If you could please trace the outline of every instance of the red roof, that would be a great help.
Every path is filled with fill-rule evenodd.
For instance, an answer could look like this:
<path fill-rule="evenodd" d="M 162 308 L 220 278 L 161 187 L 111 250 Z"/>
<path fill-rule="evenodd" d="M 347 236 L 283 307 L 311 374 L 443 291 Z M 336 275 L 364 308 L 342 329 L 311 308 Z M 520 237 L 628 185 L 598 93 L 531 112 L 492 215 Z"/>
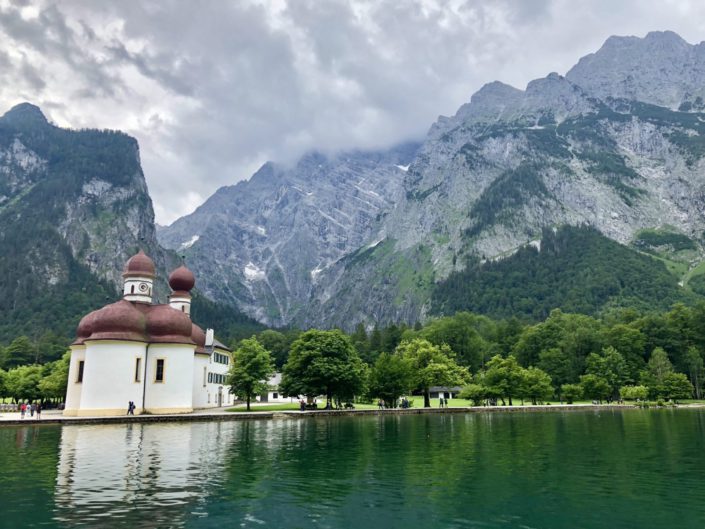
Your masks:
<path fill-rule="evenodd" d="M 188 268 L 182 265 L 170 273 L 168 280 L 170 286 L 173 291 L 188 293 L 195 285 L 195 278 L 193 273 Z"/>
<path fill-rule="evenodd" d="M 123 275 L 123 277 L 138 276 L 146 276 L 154 278 L 156 270 L 153 260 L 141 250 L 129 259 L 126 263 Z"/>
<path fill-rule="evenodd" d="M 115 303 L 110 304 L 85 316 L 80 322 L 77 331 L 77 338 L 73 345 L 79 345 L 89 340 L 107 340 L 136 341 L 150 343 L 177 343 L 193 345 L 197 343 L 192 338 L 193 333 L 191 320 L 186 314 L 167 305 L 149 305 L 121 300 Z"/>
<path fill-rule="evenodd" d="M 200 353 L 206 353 L 205 347 L 205 343 L 206 337 L 205 332 L 199 326 L 192 322 L 192 330 L 191 337 L 194 342 L 197 346 L 195 352 Z"/>

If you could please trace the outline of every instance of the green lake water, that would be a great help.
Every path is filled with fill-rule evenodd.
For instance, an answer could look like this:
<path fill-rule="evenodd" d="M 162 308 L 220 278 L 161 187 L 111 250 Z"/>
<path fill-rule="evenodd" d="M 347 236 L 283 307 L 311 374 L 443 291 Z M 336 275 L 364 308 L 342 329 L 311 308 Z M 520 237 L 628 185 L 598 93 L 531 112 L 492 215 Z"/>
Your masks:
<path fill-rule="evenodd" d="M 0 427 L 0 527 L 118 527 L 384 528 L 705 528 L 705 411 L 691 409 L 520 413 L 493 413 L 323 418 L 296 420 L 82 426 L 42 426 Z"/>

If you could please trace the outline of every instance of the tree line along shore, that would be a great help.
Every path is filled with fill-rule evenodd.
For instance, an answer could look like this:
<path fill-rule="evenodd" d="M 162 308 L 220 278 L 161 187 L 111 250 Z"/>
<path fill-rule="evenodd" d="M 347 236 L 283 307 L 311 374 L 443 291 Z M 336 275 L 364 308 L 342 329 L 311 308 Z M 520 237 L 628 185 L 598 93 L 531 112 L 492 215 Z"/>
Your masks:
<path fill-rule="evenodd" d="M 414 393 L 423 397 L 425 406 L 431 406 L 430 387 L 462 387 L 458 396 L 476 404 L 513 404 L 517 399 L 535 404 L 549 401 L 572 402 L 583 400 L 602 402 L 625 400 L 665 402 L 701 398 L 705 368 L 705 302 L 691 306 L 676 304 L 669 311 L 647 313 L 627 308 L 613 308 L 596 317 L 553 310 L 542 322 L 527 323 L 515 318 L 497 319 L 466 312 L 431 320 L 425 324 L 377 326 L 368 331 L 360 324 L 352 334 L 336 330 L 264 330 L 246 339 L 232 340 L 233 362 L 227 382 L 232 392 L 248 404 L 258 395 L 267 390 L 266 381 L 275 371 L 283 373 L 278 391 L 291 396 L 323 396 L 327 407 L 341 407 L 353 403 L 382 403 L 388 407 L 398 406 L 400 397 Z M 43 335 L 38 341 L 22 335 L 0 349 L 0 398 L 6 402 L 41 401 L 48 406 L 63 401 L 69 368 L 65 337 Z"/>

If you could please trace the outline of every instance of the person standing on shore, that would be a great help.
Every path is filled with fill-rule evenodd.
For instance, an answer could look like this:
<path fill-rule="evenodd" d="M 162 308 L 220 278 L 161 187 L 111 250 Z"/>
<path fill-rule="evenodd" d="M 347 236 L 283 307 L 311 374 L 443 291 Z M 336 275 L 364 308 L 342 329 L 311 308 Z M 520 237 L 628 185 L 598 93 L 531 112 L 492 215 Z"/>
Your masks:
<path fill-rule="evenodd" d="M 37 403 L 35 411 L 36 411 L 36 420 L 40 420 L 41 418 L 41 412 L 42 410 L 41 403 Z"/>
<path fill-rule="evenodd" d="M 21 416 L 21 420 L 25 418 L 26 408 L 26 403 L 22 402 L 20 408 Z"/>

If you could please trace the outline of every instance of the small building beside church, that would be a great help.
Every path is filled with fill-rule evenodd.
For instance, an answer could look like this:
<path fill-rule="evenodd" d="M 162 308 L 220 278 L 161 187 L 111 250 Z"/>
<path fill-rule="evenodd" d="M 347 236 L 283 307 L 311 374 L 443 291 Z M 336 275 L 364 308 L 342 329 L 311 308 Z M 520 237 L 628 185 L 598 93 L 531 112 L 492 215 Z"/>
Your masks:
<path fill-rule="evenodd" d="M 169 275 L 168 282 L 172 291 L 167 304 L 153 304 L 153 283 L 156 275 L 154 261 L 141 251 L 128 260 L 124 268 L 123 298 L 87 315 L 79 323 L 76 339 L 72 345 L 64 416 L 126 415 L 129 401 L 135 404 L 134 413 L 186 413 L 195 409 L 230 405 L 233 401 L 225 383 L 232 359 L 231 351 L 215 339 L 211 330 L 207 333 L 191 320 L 191 291 L 195 284 L 195 276 L 183 265 Z"/>

